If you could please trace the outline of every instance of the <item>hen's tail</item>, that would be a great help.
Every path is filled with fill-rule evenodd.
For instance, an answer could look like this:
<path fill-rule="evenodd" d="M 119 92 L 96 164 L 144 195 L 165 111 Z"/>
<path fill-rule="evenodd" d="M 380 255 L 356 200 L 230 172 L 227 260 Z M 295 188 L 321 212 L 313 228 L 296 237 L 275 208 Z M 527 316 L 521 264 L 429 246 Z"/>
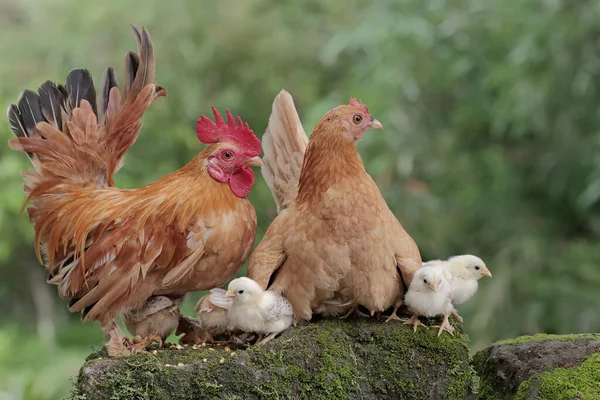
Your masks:
<path fill-rule="evenodd" d="M 93 80 L 88 70 L 76 69 L 69 72 L 65 86 L 48 81 L 41 85 L 37 93 L 30 90 L 22 92 L 17 105 L 10 105 L 7 111 L 11 129 L 16 137 L 10 140 L 9 144 L 12 149 L 27 152 L 36 171 L 24 171 L 25 191 L 29 200 L 60 183 L 91 184 L 102 187 L 113 186 L 113 174 L 122 166 L 122 159 L 126 151 L 136 141 L 141 125 L 141 118 L 148 107 L 156 98 L 167 95 L 164 88 L 153 83 L 155 75 L 154 54 L 151 39 L 147 30 L 132 26 L 138 47 L 138 53 L 130 52 L 126 55 L 124 83 L 122 93 L 118 87 L 114 69 L 108 68 L 103 74 L 101 87 L 97 99 Z"/>
<path fill-rule="evenodd" d="M 264 152 L 262 174 L 270 188 L 277 205 L 278 212 L 288 206 L 297 196 L 299 178 L 308 142 L 308 138 L 302 126 L 291 95 L 283 89 L 274 100 L 268 126 L 262 138 L 262 144 Z"/>

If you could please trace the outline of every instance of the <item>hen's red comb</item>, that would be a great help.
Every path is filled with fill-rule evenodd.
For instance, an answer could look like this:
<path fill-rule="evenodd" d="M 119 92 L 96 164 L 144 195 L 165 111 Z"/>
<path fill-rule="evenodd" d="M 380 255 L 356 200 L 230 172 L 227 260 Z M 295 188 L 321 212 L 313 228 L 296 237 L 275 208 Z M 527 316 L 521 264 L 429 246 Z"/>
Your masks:
<path fill-rule="evenodd" d="M 197 121 L 196 130 L 197 136 L 200 141 L 205 144 L 211 144 L 221 142 L 232 142 L 241 147 L 243 151 L 253 156 L 259 156 L 261 149 L 259 139 L 253 133 L 248 124 L 243 122 L 239 116 L 237 118 L 238 124 L 236 125 L 235 119 L 227 108 L 226 112 L 229 122 L 225 122 L 215 107 L 213 105 L 212 109 L 215 117 L 215 123 L 204 115 Z"/>
<path fill-rule="evenodd" d="M 349 105 L 357 107 L 362 109 L 365 113 L 369 114 L 369 112 L 368 107 L 361 101 L 363 100 L 357 101 L 356 98 L 351 98 L 349 104 Z"/>

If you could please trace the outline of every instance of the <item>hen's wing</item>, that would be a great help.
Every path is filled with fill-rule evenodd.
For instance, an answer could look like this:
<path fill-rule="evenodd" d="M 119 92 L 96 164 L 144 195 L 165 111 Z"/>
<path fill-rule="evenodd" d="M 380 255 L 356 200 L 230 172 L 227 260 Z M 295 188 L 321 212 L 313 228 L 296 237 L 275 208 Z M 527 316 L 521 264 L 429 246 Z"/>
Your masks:
<path fill-rule="evenodd" d="M 262 138 L 262 143 L 264 154 L 263 160 L 262 175 L 270 188 L 279 212 L 287 207 L 296 197 L 298 189 L 298 183 L 305 153 L 308 142 L 308 138 L 302 126 L 291 95 L 283 89 L 277 96 L 273 102 L 272 111 L 266 131 Z"/>

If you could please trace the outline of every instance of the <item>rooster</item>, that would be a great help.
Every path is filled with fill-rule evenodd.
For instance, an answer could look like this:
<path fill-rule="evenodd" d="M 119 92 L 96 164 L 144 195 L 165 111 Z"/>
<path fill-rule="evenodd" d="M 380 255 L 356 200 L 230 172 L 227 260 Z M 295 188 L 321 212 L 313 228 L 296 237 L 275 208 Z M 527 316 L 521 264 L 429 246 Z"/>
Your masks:
<path fill-rule="evenodd" d="M 390 210 L 375 183 L 366 171 L 355 144 L 367 129 L 382 128 L 381 123 L 372 117 L 366 105 L 353 99 L 346 105 L 338 106 L 327 113 L 318 123 L 309 140 L 304 133 L 291 96 L 283 90 L 275 99 L 268 127 L 263 137 L 264 163 L 262 173 L 271 190 L 279 212 L 250 259 L 247 275 L 263 288 L 280 292 L 292 303 L 296 320 L 308 320 L 315 314 L 338 316 L 359 313 L 359 306 L 365 307 L 372 315 L 393 307 L 393 312 L 388 320 L 397 319 L 397 310 L 402 305 L 403 295 L 421 261 L 420 250 Z"/>
<path fill-rule="evenodd" d="M 152 102 L 167 93 L 163 87 L 155 83 L 154 50 L 148 30 L 132 26 L 139 53 L 130 52 L 126 55 L 124 89 L 119 90 L 113 68 L 106 69 L 97 101 L 92 78 L 86 69 L 76 69 L 69 72 L 65 86 L 46 81 L 37 93 L 27 90 L 22 93 L 17 105 L 11 105 L 7 112 L 14 136 L 9 143 L 11 148 L 28 154 L 34 169 L 22 173 L 27 197 L 24 205 L 35 230 L 35 247 L 38 258 L 49 271 L 48 282 L 58 286 L 59 296 L 70 299 L 69 311 L 82 313 L 83 321 L 95 320 L 100 323 L 108 341 L 106 347 L 111 355 L 127 354 L 143 350 L 128 339 L 117 325 L 116 318 L 121 314 L 135 315 L 152 296 L 164 296 L 175 300 L 188 292 L 221 286 L 234 276 L 250 254 L 256 234 L 256 212 L 247 197 L 256 179 L 251 168 L 262 165 L 259 140 L 240 118 L 235 119 L 227 109 L 227 123 L 213 106 L 215 123 L 203 115 L 196 124 L 197 139 L 209 145 L 184 167 L 147 186 L 130 190 L 115 187 L 112 176 L 121 166 L 124 153 L 135 142 L 141 127 L 141 118 Z"/>

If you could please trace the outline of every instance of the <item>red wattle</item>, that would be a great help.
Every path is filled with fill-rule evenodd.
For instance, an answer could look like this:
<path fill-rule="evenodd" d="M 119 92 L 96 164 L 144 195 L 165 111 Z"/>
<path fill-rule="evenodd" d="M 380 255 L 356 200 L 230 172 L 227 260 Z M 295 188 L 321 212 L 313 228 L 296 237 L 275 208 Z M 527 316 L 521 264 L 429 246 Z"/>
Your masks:
<path fill-rule="evenodd" d="M 255 176 L 251 168 L 244 166 L 230 176 L 229 181 L 229 186 L 232 191 L 237 197 L 241 198 L 245 198 L 250 192 L 253 185 L 255 181 Z"/>

